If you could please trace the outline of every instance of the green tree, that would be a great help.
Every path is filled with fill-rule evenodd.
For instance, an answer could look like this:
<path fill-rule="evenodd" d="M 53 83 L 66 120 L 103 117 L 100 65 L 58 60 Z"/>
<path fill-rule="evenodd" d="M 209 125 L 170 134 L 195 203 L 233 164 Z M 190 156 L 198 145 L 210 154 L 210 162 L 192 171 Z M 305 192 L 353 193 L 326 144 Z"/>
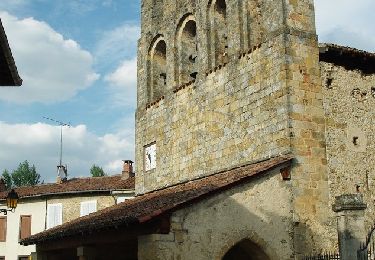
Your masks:
<path fill-rule="evenodd" d="M 4 179 L 5 183 L 7 189 L 10 189 L 13 185 L 13 183 L 11 175 L 7 169 L 5 169 L 2 174 L 2 178 Z"/>
<path fill-rule="evenodd" d="M 36 185 L 40 183 L 40 174 L 37 173 L 34 165 L 30 166 L 28 161 L 26 159 L 24 162 L 20 163 L 17 169 L 13 170 L 11 174 L 9 174 L 8 170 L 4 170 L 3 174 L 2 175 L 6 183 L 7 188 L 9 189 L 13 187 L 28 186 L 32 186 Z"/>
<path fill-rule="evenodd" d="M 92 177 L 102 177 L 106 175 L 101 167 L 95 165 L 95 164 L 91 167 L 90 172 Z"/>

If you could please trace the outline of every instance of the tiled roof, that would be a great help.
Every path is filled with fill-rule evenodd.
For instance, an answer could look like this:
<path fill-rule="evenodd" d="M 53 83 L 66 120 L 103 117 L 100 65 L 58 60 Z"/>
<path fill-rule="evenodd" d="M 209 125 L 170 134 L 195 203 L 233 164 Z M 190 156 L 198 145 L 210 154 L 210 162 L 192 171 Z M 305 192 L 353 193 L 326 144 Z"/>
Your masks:
<path fill-rule="evenodd" d="M 17 69 L 14 59 L 12 55 L 10 47 L 7 38 L 4 28 L 0 18 L 0 86 L 19 86 L 22 84 L 22 80 L 19 75 Z"/>
<path fill-rule="evenodd" d="M 121 175 L 117 175 L 113 176 L 96 177 L 84 178 L 74 178 L 60 184 L 55 183 L 51 184 L 44 184 L 33 186 L 28 186 L 20 187 L 15 189 L 21 199 L 23 198 L 50 195 L 80 193 L 105 191 L 127 189 L 134 189 L 135 182 L 134 181 L 134 177 L 131 177 L 125 180 L 121 178 Z M 0 200 L 7 198 L 7 192 L 0 192 Z"/>
<path fill-rule="evenodd" d="M 328 62 L 344 67 L 349 70 L 357 70 L 361 71 L 366 74 L 375 74 L 375 53 L 368 52 L 349 47 L 340 46 L 335 44 L 321 43 L 319 46 L 320 57 L 320 61 Z"/>
<path fill-rule="evenodd" d="M 218 192 L 229 188 L 249 180 L 270 170 L 283 165 L 290 165 L 293 158 L 291 155 L 286 155 L 238 167 L 195 180 L 140 195 L 135 198 L 91 214 L 37 234 L 21 241 L 22 245 L 29 245 L 76 235 L 90 234 L 97 231 L 122 226 L 127 226 L 146 222 L 162 214 L 170 212 L 187 205 L 189 205 Z"/>

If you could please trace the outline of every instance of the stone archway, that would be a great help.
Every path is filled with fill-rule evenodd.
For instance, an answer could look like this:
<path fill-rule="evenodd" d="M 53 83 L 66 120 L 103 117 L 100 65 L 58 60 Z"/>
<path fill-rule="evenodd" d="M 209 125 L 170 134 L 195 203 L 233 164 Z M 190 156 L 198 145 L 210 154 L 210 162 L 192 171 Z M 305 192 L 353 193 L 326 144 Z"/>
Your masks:
<path fill-rule="evenodd" d="M 259 246 L 247 239 L 245 239 L 236 244 L 231 248 L 227 252 L 222 259 L 223 260 L 270 260 L 270 259 L 266 254 Z"/>

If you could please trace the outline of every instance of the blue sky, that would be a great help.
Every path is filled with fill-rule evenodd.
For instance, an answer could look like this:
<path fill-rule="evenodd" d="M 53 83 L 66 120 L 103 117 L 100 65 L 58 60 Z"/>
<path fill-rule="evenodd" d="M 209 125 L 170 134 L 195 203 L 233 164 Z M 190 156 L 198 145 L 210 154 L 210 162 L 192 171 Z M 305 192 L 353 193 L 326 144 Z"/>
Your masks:
<path fill-rule="evenodd" d="M 88 176 L 90 167 L 94 163 L 103 167 L 108 174 L 120 173 L 122 159 L 134 159 L 134 116 L 136 97 L 136 46 L 140 28 L 140 0 L 0 0 L 0 13 L 20 74 L 24 81 L 23 86 L 19 88 L 0 88 L 0 173 L 5 169 L 13 170 L 22 161 L 27 159 L 36 166 L 45 181 L 49 182 L 55 180 L 58 157 L 59 127 L 42 118 L 45 116 L 71 123 L 72 127 L 64 129 L 64 149 L 63 162 L 68 164 L 70 176 Z M 316 0 L 316 10 L 317 30 L 321 42 L 332 42 L 375 52 L 375 36 L 374 21 L 372 12 L 375 8 L 375 0 Z"/>

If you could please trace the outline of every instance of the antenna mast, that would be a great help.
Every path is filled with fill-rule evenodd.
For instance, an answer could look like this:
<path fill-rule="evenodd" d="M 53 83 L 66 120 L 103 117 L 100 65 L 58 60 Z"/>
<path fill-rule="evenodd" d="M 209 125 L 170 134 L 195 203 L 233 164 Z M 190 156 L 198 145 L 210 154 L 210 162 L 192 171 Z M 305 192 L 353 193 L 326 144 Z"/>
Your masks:
<path fill-rule="evenodd" d="M 58 124 L 60 127 L 60 151 L 59 162 L 59 166 L 62 166 L 62 159 L 63 143 L 63 127 L 66 126 L 71 127 L 70 123 L 65 123 L 61 121 L 46 117 L 43 116 L 43 118 L 54 122 Z"/>

